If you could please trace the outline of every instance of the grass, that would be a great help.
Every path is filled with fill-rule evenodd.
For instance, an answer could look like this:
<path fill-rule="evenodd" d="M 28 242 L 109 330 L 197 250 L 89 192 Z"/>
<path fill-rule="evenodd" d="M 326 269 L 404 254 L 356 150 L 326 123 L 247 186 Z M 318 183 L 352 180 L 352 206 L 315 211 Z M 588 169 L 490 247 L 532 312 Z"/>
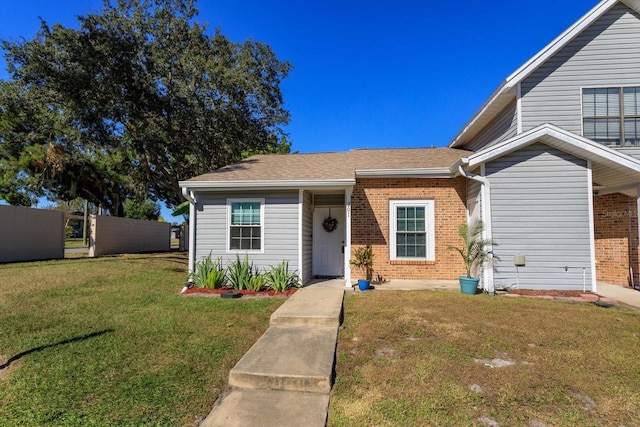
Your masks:
<path fill-rule="evenodd" d="M 592 305 L 535 299 L 476 296 L 471 297 L 452 292 L 385 292 L 358 293 L 345 298 L 344 324 L 339 336 L 337 376 L 331 399 L 329 426 L 396 426 L 401 425 L 484 426 L 492 420 L 503 426 L 561 425 L 592 426 L 640 425 L 640 313 L 614 308 L 605 309 Z M 495 358 L 516 362 L 511 366 L 492 368 L 475 360 Z"/>
<path fill-rule="evenodd" d="M 97 426 L 121 425 L 138 426 L 194 426 L 199 418 L 206 415 L 226 387 L 229 370 L 267 328 L 270 314 L 282 303 L 283 299 L 228 300 L 179 296 L 179 291 L 186 278 L 186 255 L 173 252 L 165 254 L 124 256 L 0 265 L 0 365 L 11 362 L 7 368 L 0 370 L 0 425 L 38 426 L 42 425 Z"/>
<path fill-rule="evenodd" d="M 65 240 L 65 249 L 67 249 L 86 248 L 88 246 L 84 244 L 84 242 L 82 238 L 68 238 L 66 239 Z"/>

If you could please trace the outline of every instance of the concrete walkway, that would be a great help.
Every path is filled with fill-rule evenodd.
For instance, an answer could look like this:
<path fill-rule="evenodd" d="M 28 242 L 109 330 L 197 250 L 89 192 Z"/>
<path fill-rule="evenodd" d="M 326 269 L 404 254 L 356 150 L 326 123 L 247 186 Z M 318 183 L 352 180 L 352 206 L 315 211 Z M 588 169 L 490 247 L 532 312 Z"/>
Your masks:
<path fill-rule="evenodd" d="M 329 396 L 333 380 L 337 335 L 341 320 L 344 289 L 327 286 L 310 286 L 296 292 L 277 310 L 272 314 L 268 330 L 249 350 L 230 372 L 229 378 L 230 392 L 221 398 L 200 426 L 204 427 L 225 426 L 310 426 L 325 426 L 328 412 Z"/>
<path fill-rule="evenodd" d="M 598 283 L 597 288 L 597 294 L 608 299 L 622 303 L 638 309 L 640 309 L 640 291 L 627 287 L 612 285 L 604 283 Z"/>

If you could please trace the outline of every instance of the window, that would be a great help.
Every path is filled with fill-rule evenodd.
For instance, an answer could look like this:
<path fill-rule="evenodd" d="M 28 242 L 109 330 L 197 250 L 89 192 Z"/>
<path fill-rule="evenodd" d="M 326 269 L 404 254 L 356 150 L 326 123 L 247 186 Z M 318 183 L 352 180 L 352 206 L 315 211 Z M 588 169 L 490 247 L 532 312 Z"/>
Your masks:
<path fill-rule="evenodd" d="M 640 87 L 615 87 L 613 88 L 583 88 L 582 106 L 583 110 L 583 136 L 608 146 L 640 146 Z"/>
<path fill-rule="evenodd" d="M 397 260 L 435 260 L 434 249 L 435 244 L 434 233 L 434 200 L 391 200 L 390 205 L 390 260 Z"/>
<path fill-rule="evenodd" d="M 228 200 L 229 248 L 230 251 L 262 251 L 262 245 L 263 208 L 264 200 L 260 199 L 247 199 L 245 200 Z"/>

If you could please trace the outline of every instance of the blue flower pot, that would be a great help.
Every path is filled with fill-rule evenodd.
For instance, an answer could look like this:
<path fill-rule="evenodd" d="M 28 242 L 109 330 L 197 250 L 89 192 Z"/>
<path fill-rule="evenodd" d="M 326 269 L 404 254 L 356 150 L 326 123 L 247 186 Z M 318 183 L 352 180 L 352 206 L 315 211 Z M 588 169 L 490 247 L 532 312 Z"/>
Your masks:
<path fill-rule="evenodd" d="M 370 287 L 370 280 L 358 280 L 358 284 L 359 290 L 364 291 L 369 289 Z"/>
<path fill-rule="evenodd" d="M 475 295 L 477 291 L 478 284 L 480 279 L 478 278 L 471 278 L 464 276 L 459 276 L 459 280 L 460 286 L 462 293 L 466 294 Z"/>

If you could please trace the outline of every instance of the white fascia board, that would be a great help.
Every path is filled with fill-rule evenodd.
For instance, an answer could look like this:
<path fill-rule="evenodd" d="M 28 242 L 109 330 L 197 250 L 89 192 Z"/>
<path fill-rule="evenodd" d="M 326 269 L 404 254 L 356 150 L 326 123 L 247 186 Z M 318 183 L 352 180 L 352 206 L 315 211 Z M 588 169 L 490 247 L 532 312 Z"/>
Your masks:
<path fill-rule="evenodd" d="M 350 188 L 355 185 L 355 179 L 347 179 L 315 180 L 280 180 L 238 181 L 180 181 L 179 186 L 183 188 L 187 188 L 193 191 L 214 191 L 237 190 L 241 189 L 245 190 L 266 189 L 289 189 L 312 188 L 330 188 L 341 189 Z"/>
<path fill-rule="evenodd" d="M 586 157 L 590 157 L 594 156 L 601 159 L 611 161 L 640 173 L 640 161 L 628 155 L 615 150 L 593 141 L 552 125 L 546 124 L 533 129 L 489 148 L 473 154 L 468 157 L 470 167 L 493 160 L 535 142 L 544 137 L 550 137 L 563 144 L 567 144 L 577 149 L 578 152 L 582 151 Z M 562 150 L 562 146 L 555 147 Z M 543 141 L 545 144 L 549 141 Z"/>
<path fill-rule="evenodd" d="M 448 145 L 449 148 L 454 148 L 458 143 L 461 139 L 467 132 L 488 109 L 495 103 L 496 99 L 506 91 L 505 88 L 506 81 L 501 84 L 477 111 L 471 118 L 463 127 Z"/>
<path fill-rule="evenodd" d="M 357 169 L 355 172 L 355 176 L 363 178 L 383 178 L 404 177 L 427 178 L 451 178 L 452 176 L 451 169 L 447 167 L 443 167 L 439 168 L 417 168 L 395 169 Z"/>
<path fill-rule="evenodd" d="M 535 55 L 519 68 L 506 78 L 506 85 L 513 86 L 523 80 L 536 69 L 565 46 L 592 23 L 599 18 L 618 2 L 618 0 L 604 0 L 599 3 L 571 26 L 553 40 Z"/>

